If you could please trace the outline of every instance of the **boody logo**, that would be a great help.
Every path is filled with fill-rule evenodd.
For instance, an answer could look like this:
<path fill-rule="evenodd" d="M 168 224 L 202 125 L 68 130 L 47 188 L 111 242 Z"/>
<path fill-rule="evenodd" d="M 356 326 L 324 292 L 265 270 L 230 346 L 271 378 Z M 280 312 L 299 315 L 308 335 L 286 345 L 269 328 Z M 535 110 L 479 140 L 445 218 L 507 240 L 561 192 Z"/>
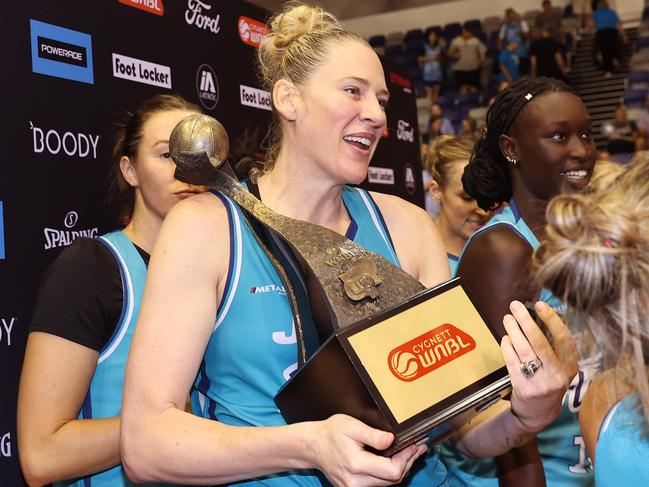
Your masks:
<path fill-rule="evenodd" d="M 113 65 L 113 76 L 115 77 L 164 88 L 172 89 L 171 75 L 171 71 L 170 67 L 126 56 L 121 54 L 112 53 Z"/>
<path fill-rule="evenodd" d="M 264 36 L 268 33 L 269 29 L 267 25 L 263 23 L 245 16 L 240 16 L 238 22 L 238 30 L 241 41 L 248 45 L 258 48 Z"/>
<path fill-rule="evenodd" d="M 120 4 L 121 3 L 159 16 L 164 16 L 164 5 L 162 0 L 118 0 Z"/>
<path fill-rule="evenodd" d="M 32 72 L 92 84 L 94 83 L 92 47 L 92 40 L 91 35 L 51 24 L 30 19 L 31 50 L 32 60 Z"/>
<path fill-rule="evenodd" d="M 211 110 L 218 104 L 219 96 L 219 89 L 218 80 L 212 68 L 208 64 L 203 64 L 198 69 L 196 77 L 196 84 L 198 96 L 201 103 L 206 109 Z"/>
<path fill-rule="evenodd" d="M 448 323 L 437 327 L 407 342 L 392 350 L 388 356 L 388 366 L 393 375 L 401 381 L 412 382 L 435 370 L 468 353 L 476 348 L 475 340 L 471 336 L 454 326 Z"/>

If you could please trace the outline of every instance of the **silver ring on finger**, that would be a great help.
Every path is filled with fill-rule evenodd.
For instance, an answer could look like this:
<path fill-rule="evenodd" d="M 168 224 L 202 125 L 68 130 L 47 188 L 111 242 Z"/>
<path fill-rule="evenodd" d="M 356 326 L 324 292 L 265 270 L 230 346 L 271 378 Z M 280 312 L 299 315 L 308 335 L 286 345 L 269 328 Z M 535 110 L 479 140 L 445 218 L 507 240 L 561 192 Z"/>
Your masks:
<path fill-rule="evenodd" d="M 533 377 L 538 369 L 543 365 L 541 359 L 538 357 L 532 360 L 523 362 L 520 365 L 520 369 L 523 375 L 528 379 Z"/>

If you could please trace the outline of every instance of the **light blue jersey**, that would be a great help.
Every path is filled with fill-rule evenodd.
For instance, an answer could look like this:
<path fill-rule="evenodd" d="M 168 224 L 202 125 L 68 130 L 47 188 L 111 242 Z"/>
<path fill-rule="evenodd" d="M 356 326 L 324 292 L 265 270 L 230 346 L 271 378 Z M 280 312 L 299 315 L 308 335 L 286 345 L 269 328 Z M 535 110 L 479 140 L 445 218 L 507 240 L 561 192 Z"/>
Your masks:
<path fill-rule="evenodd" d="M 212 191 L 227 208 L 230 232 L 230 260 L 225 290 L 217 312 L 213 333 L 209 341 L 192 394 L 192 407 L 195 414 L 235 426 L 277 426 L 286 424 L 274 401 L 275 394 L 297 368 L 297 344 L 292 315 L 286 292 L 278 275 L 256 240 L 239 207 L 229 198 L 219 192 Z M 341 196 L 352 221 L 345 236 L 380 255 L 396 265 L 400 265 L 387 227 L 377 206 L 368 192 L 360 189 L 345 187 Z M 287 472 L 236 483 L 241 486 L 319 486 L 327 483 L 325 476 L 313 469 Z M 431 453 L 428 457 L 427 468 L 412 476 L 411 485 L 442 486 L 447 473 L 435 454 Z M 298 284 L 294 286 L 296 293 L 307 294 L 303 280 L 289 248 L 278 239 L 272 237 L 271 243 L 280 259 L 286 262 L 285 268 Z"/>
<path fill-rule="evenodd" d="M 596 447 L 595 483 L 597 487 L 640 486 L 649 485 L 649 439 L 646 434 L 647 424 L 642 414 L 638 394 L 631 394 L 615 405 L 607 415 L 601 427 Z"/>
<path fill-rule="evenodd" d="M 99 237 L 98 240 L 108 248 L 118 263 L 122 282 L 123 300 L 122 312 L 112 336 L 99 353 L 97 364 L 87 395 L 79 415 L 79 419 L 94 419 L 121 416 L 125 366 L 141 303 L 147 271 L 146 266 L 140 254 L 132 243 L 122 231 L 115 231 Z M 69 481 L 55 482 L 53 486 L 98 487 L 109 487 L 136 486 L 127 477 L 122 466 L 118 466 L 94 475 Z"/>
<path fill-rule="evenodd" d="M 447 253 L 448 262 L 450 267 L 451 277 L 455 277 L 457 272 L 457 268 L 459 263 L 459 258 L 458 256 Z"/>
<path fill-rule="evenodd" d="M 537 435 L 538 447 L 543 463 L 547 485 L 554 487 L 580 487 L 593 485 L 592 469 L 579 428 L 578 411 L 587 388 L 599 369 L 599 357 L 580 361 L 580 370 L 573 380 L 564 398 L 562 410 L 553 423 Z M 468 458 L 457 451 L 450 442 L 444 442 L 440 450 L 440 455 L 449 473 L 449 483 L 454 486 L 498 486 L 498 481 L 495 463 L 492 459 L 475 460 Z M 516 204 L 513 200 L 501 212 L 490 219 L 488 223 L 469 238 L 464 248 L 464 252 L 474 237 L 497 225 L 506 225 L 528 242 L 533 249 L 539 248 L 540 242 L 523 219 Z M 548 289 L 542 289 L 538 299 L 547 303 L 559 312 L 563 312 L 563 304 Z"/>

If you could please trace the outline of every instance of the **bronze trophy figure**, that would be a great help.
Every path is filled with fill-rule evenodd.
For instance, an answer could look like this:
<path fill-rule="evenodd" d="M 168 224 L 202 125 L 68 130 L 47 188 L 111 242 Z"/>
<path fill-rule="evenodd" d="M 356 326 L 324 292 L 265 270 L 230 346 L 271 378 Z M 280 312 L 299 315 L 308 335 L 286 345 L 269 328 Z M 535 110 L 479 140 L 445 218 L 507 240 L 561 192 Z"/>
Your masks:
<path fill-rule="evenodd" d="M 175 178 L 188 183 L 212 186 L 231 198 L 241 207 L 258 242 L 274 266 L 283 282 L 294 315 L 300 368 L 277 394 L 276 402 L 288 422 L 321 419 L 339 412 L 350 414 L 375 427 L 395 432 L 395 442 L 384 454 L 390 454 L 425 436 L 433 429 L 435 439 L 460 426 L 478 411 L 502 397 L 509 386 L 509 379 L 495 338 L 467 295 L 459 278 L 429 290 L 415 279 L 379 255 L 325 227 L 281 215 L 267 207 L 238 181 L 226 160 L 229 145 L 226 131 L 218 121 L 206 115 L 193 115 L 180 122 L 170 136 L 170 153 L 177 166 Z M 428 392 L 421 401 L 423 380 L 414 384 L 414 379 L 437 380 L 433 369 L 456 358 L 457 339 L 448 332 L 456 327 L 448 323 L 433 328 L 413 313 L 444 314 L 439 299 L 447 293 L 460 311 L 474 310 L 469 321 L 480 325 L 476 331 L 487 344 L 488 351 L 474 356 L 481 361 L 477 368 L 485 370 L 466 379 L 467 384 L 447 386 L 444 397 L 436 397 L 437 385 L 423 387 Z M 304 321 L 300 315 L 296 296 L 286 272 L 255 229 L 259 224 L 279 236 L 292 247 L 306 276 L 310 307 L 322 345 L 316 353 L 309 356 L 304 339 Z M 428 349 L 412 347 L 417 340 L 430 345 Z M 412 329 L 403 321 L 405 316 L 415 324 Z"/>

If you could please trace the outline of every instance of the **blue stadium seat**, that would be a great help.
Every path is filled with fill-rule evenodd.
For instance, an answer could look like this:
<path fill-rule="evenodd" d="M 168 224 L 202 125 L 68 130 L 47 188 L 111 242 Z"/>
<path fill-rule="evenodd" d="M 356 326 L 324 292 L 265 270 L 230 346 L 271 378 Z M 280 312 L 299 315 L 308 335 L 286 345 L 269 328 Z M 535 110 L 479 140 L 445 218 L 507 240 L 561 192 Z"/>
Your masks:
<path fill-rule="evenodd" d="M 443 36 L 450 44 L 450 41 L 461 34 L 462 30 L 462 25 L 458 22 L 451 22 L 453 23 L 446 24 L 443 29 Z"/>
<path fill-rule="evenodd" d="M 404 42 L 407 43 L 407 42 L 412 40 L 423 41 L 424 37 L 424 32 L 420 29 L 412 29 L 407 31 L 404 38 Z"/>
<path fill-rule="evenodd" d="M 370 37 L 368 41 L 371 47 L 384 47 L 386 43 L 386 37 L 383 35 L 377 35 Z"/>
<path fill-rule="evenodd" d="M 479 33 L 477 32 L 482 32 L 482 24 L 480 20 L 478 19 L 471 19 L 464 22 L 464 26 L 469 29 L 469 30 L 475 34 Z"/>
<path fill-rule="evenodd" d="M 443 31 L 441 26 L 430 26 L 425 29 L 425 30 L 424 34 L 426 39 L 431 31 L 433 31 L 437 34 L 438 38 L 442 37 L 442 33 Z"/>
<path fill-rule="evenodd" d="M 647 90 L 637 90 L 627 89 L 624 93 L 624 104 L 630 107 L 640 107 L 644 106 L 645 102 L 645 98 L 647 94 Z"/>
<path fill-rule="evenodd" d="M 635 91 L 640 90 L 649 90 L 649 71 L 642 70 L 640 71 L 633 71 L 629 73 L 626 83 L 626 89 Z"/>
<path fill-rule="evenodd" d="M 644 48 L 649 47 L 649 37 L 638 37 L 636 41 L 635 47 L 635 51 L 638 51 Z"/>
<path fill-rule="evenodd" d="M 389 58 L 389 59 L 401 61 L 403 54 L 403 46 L 399 44 L 395 45 L 390 45 L 385 48 L 385 57 Z"/>

